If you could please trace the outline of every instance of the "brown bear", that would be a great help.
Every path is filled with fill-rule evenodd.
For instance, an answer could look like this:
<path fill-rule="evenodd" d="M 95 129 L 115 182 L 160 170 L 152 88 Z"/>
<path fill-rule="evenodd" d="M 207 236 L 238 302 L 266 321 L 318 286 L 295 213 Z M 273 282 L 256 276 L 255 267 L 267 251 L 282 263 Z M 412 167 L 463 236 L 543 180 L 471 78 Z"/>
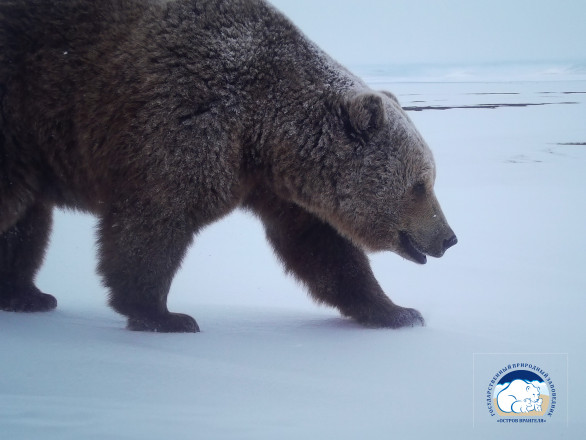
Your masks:
<path fill-rule="evenodd" d="M 5 0 L 0 3 L 0 308 L 9 311 L 45 311 L 56 307 L 55 297 L 41 292 L 33 283 L 47 244 L 54 206 L 88 211 L 98 217 L 99 272 L 109 292 L 110 306 L 128 318 L 128 329 L 167 332 L 192 332 L 200 330 L 192 317 L 167 311 L 167 297 L 172 279 L 193 237 L 200 229 L 240 206 L 253 212 L 264 222 L 268 239 L 288 271 L 302 281 L 316 301 L 328 304 L 366 326 L 396 328 L 424 323 L 418 311 L 398 306 L 385 295 L 373 275 L 365 251 L 389 250 L 417 263 L 426 263 L 426 255 L 439 257 L 457 241 L 434 195 L 435 166 L 430 150 L 392 93 L 372 91 L 358 78 L 323 53 L 278 11 L 262 0 Z"/>

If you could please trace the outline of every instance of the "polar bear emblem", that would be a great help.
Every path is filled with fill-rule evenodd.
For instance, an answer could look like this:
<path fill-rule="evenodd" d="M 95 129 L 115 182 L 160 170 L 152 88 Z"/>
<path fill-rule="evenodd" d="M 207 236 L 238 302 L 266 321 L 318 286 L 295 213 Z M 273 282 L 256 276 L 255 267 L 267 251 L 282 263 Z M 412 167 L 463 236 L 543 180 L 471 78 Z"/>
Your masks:
<path fill-rule="evenodd" d="M 520 379 L 516 379 L 500 391 L 497 397 L 497 405 L 502 412 L 509 413 L 523 413 L 531 411 L 541 411 L 541 406 L 543 399 L 539 398 L 540 394 L 539 388 L 527 381 Z"/>

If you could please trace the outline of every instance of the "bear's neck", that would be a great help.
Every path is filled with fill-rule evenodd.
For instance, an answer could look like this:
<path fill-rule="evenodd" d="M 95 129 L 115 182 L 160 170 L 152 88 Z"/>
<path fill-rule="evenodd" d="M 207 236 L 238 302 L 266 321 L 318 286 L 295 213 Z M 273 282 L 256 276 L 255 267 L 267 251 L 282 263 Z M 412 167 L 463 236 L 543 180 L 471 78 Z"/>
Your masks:
<path fill-rule="evenodd" d="M 232 0 L 178 0 L 167 4 L 163 11 L 163 32 L 167 31 L 171 38 L 166 44 L 169 51 L 180 56 L 186 84 L 197 93 L 187 91 L 184 95 L 203 96 L 212 101 L 209 106 L 203 103 L 203 107 L 221 106 L 223 115 L 229 118 L 235 132 L 234 136 L 243 143 L 246 166 L 260 168 L 270 175 L 272 163 L 295 149 L 310 149 L 319 144 L 322 133 L 322 123 L 335 105 L 353 94 L 366 88 L 363 82 L 322 51 L 282 14 L 263 0 L 236 1 Z M 154 40 L 145 36 L 145 44 Z M 197 46 L 192 43 L 197 34 Z M 202 91 L 210 91 L 209 96 Z"/>

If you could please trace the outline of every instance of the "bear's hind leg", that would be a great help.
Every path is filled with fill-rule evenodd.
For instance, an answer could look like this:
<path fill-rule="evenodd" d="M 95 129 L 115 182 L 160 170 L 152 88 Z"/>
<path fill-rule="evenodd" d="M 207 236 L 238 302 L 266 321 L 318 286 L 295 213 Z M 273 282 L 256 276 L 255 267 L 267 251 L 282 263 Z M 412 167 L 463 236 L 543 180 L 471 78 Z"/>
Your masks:
<path fill-rule="evenodd" d="M 0 233 L 0 309 L 5 311 L 26 312 L 35 312 L 46 311 L 56 308 L 57 300 L 51 295 L 43 293 L 35 286 L 34 281 L 37 272 L 42 263 L 47 245 L 52 223 L 52 207 L 38 202 L 27 210 L 22 218 L 6 230 Z"/>
<path fill-rule="evenodd" d="M 174 275 L 180 264 L 186 250 L 192 239 L 192 232 L 185 223 L 176 218 L 168 219 L 156 214 L 147 207 L 143 206 L 129 211 L 141 213 L 140 217 L 131 214 L 111 213 L 100 220 L 99 250 L 100 254 L 99 271 L 103 276 L 104 283 L 110 290 L 110 304 L 114 309 L 128 318 L 127 329 L 139 331 L 168 332 L 198 332 L 199 328 L 195 320 L 187 315 L 169 312 L 167 308 L 167 295 Z"/>
<path fill-rule="evenodd" d="M 307 286 L 312 297 L 318 302 L 327 304 L 339 309 L 342 314 L 349 317 L 366 326 L 395 328 L 425 324 L 418 310 L 397 306 L 386 296 L 372 273 L 368 259 L 364 252 L 336 231 L 328 224 L 294 204 L 286 202 L 263 190 L 254 194 L 247 201 L 246 206 L 252 209 L 261 219 L 265 226 L 267 236 L 287 271 L 291 272 Z"/>

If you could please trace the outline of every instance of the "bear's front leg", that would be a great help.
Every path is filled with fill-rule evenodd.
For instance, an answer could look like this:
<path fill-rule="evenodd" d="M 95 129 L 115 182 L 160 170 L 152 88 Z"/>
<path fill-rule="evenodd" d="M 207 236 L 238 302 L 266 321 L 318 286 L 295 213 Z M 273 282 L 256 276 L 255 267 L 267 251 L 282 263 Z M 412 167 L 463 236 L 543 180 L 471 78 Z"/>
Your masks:
<path fill-rule="evenodd" d="M 168 312 L 167 306 L 167 295 L 174 275 L 193 236 L 192 230 L 182 221 L 180 216 L 163 217 L 160 210 L 144 204 L 130 210 L 114 210 L 101 219 L 99 241 L 99 272 L 103 275 L 104 283 L 110 290 L 110 305 L 118 312 L 128 317 L 128 329 L 139 331 L 168 332 L 198 332 L 199 328 L 195 320 L 187 315 Z M 141 213 L 140 217 L 134 213 Z"/>
<path fill-rule="evenodd" d="M 263 221 L 268 238 L 287 270 L 304 282 L 313 298 L 318 302 L 328 304 L 339 309 L 342 314 L 349 317 L 366 326 L 396 328 L 419 325 L 424 325 L 424 320 L 417 310 L 401 307 L 395 304 L 385 295 L 373 274 L 366 254 L 326 223 L 294 204 L 285 201 L 265 190 L 258 190 L 250 196 L 246 203 Z"/>

